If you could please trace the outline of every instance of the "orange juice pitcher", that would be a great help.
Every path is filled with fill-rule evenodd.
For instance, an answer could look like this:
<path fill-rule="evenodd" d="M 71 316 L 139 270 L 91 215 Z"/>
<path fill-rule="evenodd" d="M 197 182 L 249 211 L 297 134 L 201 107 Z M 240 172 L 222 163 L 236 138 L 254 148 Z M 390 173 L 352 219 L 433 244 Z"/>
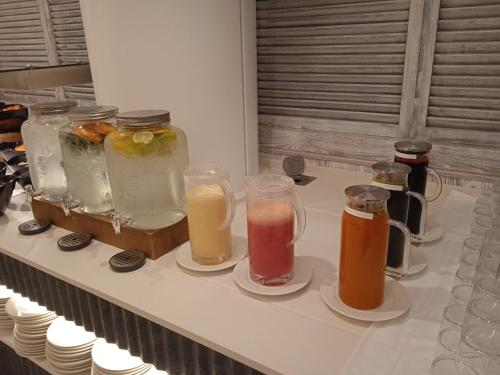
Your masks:
<path fill-rule="evenodd" d="M 347 201 L 342 217 L 341 234 L 341 246 L 339 272 L 339 285 L 338 294 L 341 301 L 352 308 L 361 309 L 374 309 L 381 305 L 384 297 L 385 275 L 388 270 L 386 266 L 390 225 L 394 226 L 403 232 L 405 241 L 402 270 L 390 269 L 390 272 L 402 276 L 408 272 L 408 265 L 411 236 L 410 232 L 404 223 L 390 219 L 387 210 L 386 203 L 390 196 L 390 192 L 382 188 L 370 185 L 354 185 L 345 189 Z"/>

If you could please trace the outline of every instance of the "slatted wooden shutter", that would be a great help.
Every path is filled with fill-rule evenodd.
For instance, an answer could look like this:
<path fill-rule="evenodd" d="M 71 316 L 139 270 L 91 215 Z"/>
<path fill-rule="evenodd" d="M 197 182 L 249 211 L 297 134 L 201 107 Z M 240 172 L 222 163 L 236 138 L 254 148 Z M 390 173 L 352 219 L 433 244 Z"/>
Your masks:
<path fill-rule="evenodd" d="M 423 60 L 421 69 L 432 73 L 422 80 L 422 93 L 427 90 L 427 94 L 421 95 L 422 107 L 416 126 L 420 128 L 417 133 L 419 137 L 428 139 L 437 145 L 436 162 L 444 174 L 463 178 L 481 178 L 500 175 L 500 0 L 428 0 L 433 6 L 428 17 L 435 20 L 434 38 L 429 38 L 428 43 L 421 46 L 422 50 L 435 50 L 428 61 Z"/>
<path fill-rule="evenodd" d="M 61 63 L 65 64 L 81 62 L 88 62 L 88 57 L 83 26 L 79 1 L 77 0 L 48 0 L 48 4 L 58 58 Z M 76 100 L 83 104 L 90 104 L 95 100 L 93 84 L 85 84 L 87 85 L 69 86 L 63 88 L 65 98 Z"/>
<path fill-rule="evenodd" d="M 409 14 L 409 0 L 370 1 L 362 0 L 301 1 L 297 0 L 269 0 L 257 2 L 259 130 L 261 151 L 285 154 L 305 152 L 310 157 L 369 163 L 369 159 L 386 152 L 392 142 L 388 137 L 395 137 L 398 128 Z"/>
<path fill-rule="evenodd" d="M 45 41 L 40 15 L 40 9 L 36 0 L 29 1 L 9 0 L 0 0 L 0 69 L 3 70 L 25 67 L 28 65 L 35 66 L 45 66 L 49 65 L 49 57 Z M 47 89 L 45 90 L 4 90 L 3 94 L 7 100 L 18 102 L 31 102 L 51 100 L 55 99 L 55 89 Z"/>
<path fill-rule="evenodd" d="M 440 129 L 481 131 L 496 133 L 500 133 L 500 1 L 480 1 L 442 0 L 440 9 L 427 121 L 427 127 Z M 467 137 L 460 137 L 460 141 L 475 141 Z"/>
<path fill-rule="evenodd" d="M 257 0 L 259 92 L 259 146 L 264 156 L 300 155 L 311 159 L 369 165 L 375 160 L 390 158 L 394 140 L 400 137 L 430 139 L 434 145 L 433 163 L 450 183 L 463 183 L 467 178 L 480 179 L 500 173 L 500 0 L 353 0 Z"/>
<path fill-rule="evenodd" d="M 0 0 L 0 69 L 6 69 L 25 66 L 29 64 L 36 66 L 42 66 L 88 62 L 88 58 L 82 21 L 79 0 L 36 0 L 30 1 Z M 14 101 L 29 104 L 34 102 L 58 99 L 71 99 L 76 100 L 82 105 L 95 103 L 93 84 L 42 90 L 4 90 L 5 100 Z"/>

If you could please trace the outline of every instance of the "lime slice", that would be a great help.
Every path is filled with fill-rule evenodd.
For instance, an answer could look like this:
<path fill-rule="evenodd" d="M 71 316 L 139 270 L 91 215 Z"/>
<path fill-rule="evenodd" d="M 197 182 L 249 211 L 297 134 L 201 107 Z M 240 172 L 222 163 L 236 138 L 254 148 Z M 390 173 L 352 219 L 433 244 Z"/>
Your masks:
<path fill-rule="evenodd" d="M 134 133 L 133 138 L 134 143 L 140 143 L 149 144 L 153 140 L 154 136 L 153 132 L 145 131 L 143 132 L 138 132 Z"/>

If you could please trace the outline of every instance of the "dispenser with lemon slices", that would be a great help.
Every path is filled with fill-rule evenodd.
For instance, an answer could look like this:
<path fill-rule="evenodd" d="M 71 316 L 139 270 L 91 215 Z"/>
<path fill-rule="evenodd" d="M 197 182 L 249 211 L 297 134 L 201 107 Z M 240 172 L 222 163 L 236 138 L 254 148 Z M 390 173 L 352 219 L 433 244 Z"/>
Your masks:
<path fill-rule="evenodd" d="M 112 216 L 112 220 L 115 232 L 119 233 L 123 225 L 145 230 L 158 229 L 173 225 L 180 221 L 186 216 L 184 191 L 183 172 L 188 163 L 188 154 L 186 137 L 183 131 L 170 124 L 170 112 L 162 110 L 144 110 L 119 113 L 116 118 L 116 126 L 106 138 L 104 145 L 114 208 L 115 212 Z"/>

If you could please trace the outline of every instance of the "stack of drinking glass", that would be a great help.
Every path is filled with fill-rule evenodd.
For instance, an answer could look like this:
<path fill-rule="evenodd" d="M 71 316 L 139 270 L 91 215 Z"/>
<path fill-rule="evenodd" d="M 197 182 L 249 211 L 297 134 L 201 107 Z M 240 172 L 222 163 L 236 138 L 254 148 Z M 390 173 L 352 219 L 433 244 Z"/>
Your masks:
<path fill-rule="evenodd" d="M 474 208 L 474 217 L 470 237 L 465 240 L 449 303 L 444 311 L 440 330 L 438 335 L 436 357 L 432 364 L 432 375 L 500 375 L 500 180 L 496 180 L 489 189 L 483 191 Z"/>

